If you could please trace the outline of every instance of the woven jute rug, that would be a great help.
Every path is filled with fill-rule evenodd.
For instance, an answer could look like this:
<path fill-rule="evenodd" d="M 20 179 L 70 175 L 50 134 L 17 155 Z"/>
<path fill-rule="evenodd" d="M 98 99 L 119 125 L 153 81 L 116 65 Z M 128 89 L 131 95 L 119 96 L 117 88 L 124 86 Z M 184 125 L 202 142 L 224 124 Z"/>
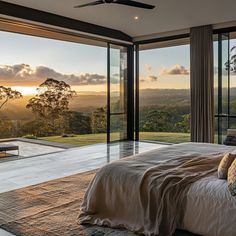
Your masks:
<path fill-rule="evenodd" d="M 132 236 L 137 235 L 128 231 L 87 225 L 83 226 L 77 223 L 77 218 L 80 212 L 80 206 L 89 183 L 95 175 L 95 171 L 92 171 L 63 178 L 32 186 L 0 194 L 0 227 L 17 236 L 88 236 Z M 182 236 L 193 235 L 186 232 L 178 231 L 175 235 Z"/>

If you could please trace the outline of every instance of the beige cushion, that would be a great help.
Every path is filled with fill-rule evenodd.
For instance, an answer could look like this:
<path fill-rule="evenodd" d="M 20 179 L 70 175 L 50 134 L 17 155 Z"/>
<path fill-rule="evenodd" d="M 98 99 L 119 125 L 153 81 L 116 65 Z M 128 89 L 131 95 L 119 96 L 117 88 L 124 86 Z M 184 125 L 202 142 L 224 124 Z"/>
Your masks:
<path fill-rule="evenodd" d="M 226 153 L 222 159 L 218 167 L 218 178 L 221 179 L 227 179 L 228 171 L 231 165 L 235 159 L 236 158 L 236 154 L 230 153 Z"/>
<path fill-rule="evenodd" d="M 236 196 L 236 158 L 230 167 L 228 171 L 228 185 L 230 193 L 234 196 Z"/>

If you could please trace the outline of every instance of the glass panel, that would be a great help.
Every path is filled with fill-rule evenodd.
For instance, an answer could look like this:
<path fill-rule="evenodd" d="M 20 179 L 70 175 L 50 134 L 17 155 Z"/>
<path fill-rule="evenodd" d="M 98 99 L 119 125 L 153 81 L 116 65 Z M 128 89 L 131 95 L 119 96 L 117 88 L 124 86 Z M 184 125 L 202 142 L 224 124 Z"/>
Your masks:
<path fill-rule="evenodd" d="M 229 124 L 229 128 L 232 129 L 236 129 L 236 118 L 230 118 Z"/>
<path fill-rule="evenodd" d="M 218 83 L 218 53 L 219 46 L 218 39 L 218 33 L 216 36 L 215 34 L 213 38 L 214 40 L 213 44 L 214 56 L 214 109 L 216 116 L 218 113 Z"/>
<path fill-rule="evenodd" d="M 223 143 L 227 145 L 232 145 L 236 146 L 236 118 L 229 118 L 229 125 L 230 131 L 227 132 L 227 137 L 224 137 Z"/>
<path fill-rule="evenodd" d="M 219 121 L 221 125 L 221 143 L 223 143 L 225 139 L 227 134 L 228 124 L 228 117 L 221 117 L 220 116 Z"/>
<path fill-rule="evenodd" d="M 229 103 L 228 99 L 229 93 L 228 94 L 229 82 L 228 70 L 229 50 L 229 39 L 228 35 L 222 35 L 222 73 L 222 114 L 227 115 L 229 114 Z"/>
<path fill-rule="evenodd" d="M 232 115 L 236 115 L 236 41 L 235 36 L 234 34 L 230 41 L 230 114 Z"/>
<path fill-rule="evenodd" d="M 229 59 L 229 34 L 221 34 L 214 36 L 218 41 L 214 42 L 214 66 L 215 72 L 214 77 L 215 75 L 215 114 L 218 118 L 216 125 L 215 123 L 215 128 L 218 132 L 217 136 L 218 138 L 218 143 L 223 143 L 226 136 L 228 125 L 228 117 L 230 114 L 229 106 L 230 102 L 229 97 L 229 91 L 230 81 L 229 72 L 230 68 Z"/>
<path fill-rule="evenodd" d="M 125 47 L 114 45 L 110 45 L 110 141 L 122 140 L 127 138 L 127 48 Z"/>
<path fill-rule="evenodd" d="M 172 46 L 169 44 L 165 48 L 162 44 L 159 48 L 145 50 L 141 50 L 139 55 L 140 61 L 140 87 L 139 93 L 140 95 L 139 107 L 140 113 L 140 120 L 139 124 L 140 134 L 140 140 L 150 140 L 169 143 L 178 143 L 190 141 L 190 49 L 189 44 L 178 46 Z"/>
<path fill-rule="evenodd" d="M 214 135 L 214 143 L 218 143 L 218 119 L 219 118 L 215 117 L 215 121 L 214 126 L 215 124 Z"/>
<path fill-rule="evenodd" d="M 111 114 L 114 113 L 125 113 L 126 111 L 127 91 L 126 93 L 127 75 L 127 51 L 125 47 L 115 46 L 116 45 L 111 45 L 110 54 L 110 104 L 111 102 L 110 108 Z"/>
<path fill-rule="evenodd" d="M 121 114 L 123 115 L 111 115 L 110 120 L 110 141 L 112 141 L 123 140 L 127 138 L 127 118 L 126 114 Z"/>

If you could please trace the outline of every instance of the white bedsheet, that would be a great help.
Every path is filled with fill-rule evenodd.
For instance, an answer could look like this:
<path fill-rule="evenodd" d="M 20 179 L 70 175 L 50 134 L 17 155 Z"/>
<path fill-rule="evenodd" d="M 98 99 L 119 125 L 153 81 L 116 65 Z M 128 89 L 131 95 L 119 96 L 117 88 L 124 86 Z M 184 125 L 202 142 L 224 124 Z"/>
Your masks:
<path fill-rule="evenodd" d="M 184 218 L 183 225 L 180 227 L 189 231 L 195 233 L 205 236 L 236 236 L 236 198 L 231 195 L 228 189 L 227 180 L 222 180 L 218 179 L 216 173 L 215 175 L 207 178 L 202 179 L 192 184 L 188 192 L 187 199 L 186 210 Z M 206 151 L 202 149 L 207 149 L 207 152 L 215 151 L 224 152 L 235 152 L 236 147 L 212 144 L 202 144 L 204 145 L 200 148 L 202 153 Z"/>
<path fill-rule="evenodd" d="M 218 179 L 216 175 L 198 181 L 191 185 L 187 197 L 187 205 L 182 228 L 195 233 L 206 236 L 236 236 L 236 197 L 233 197 L 228 190 L 227 181 Z"/>

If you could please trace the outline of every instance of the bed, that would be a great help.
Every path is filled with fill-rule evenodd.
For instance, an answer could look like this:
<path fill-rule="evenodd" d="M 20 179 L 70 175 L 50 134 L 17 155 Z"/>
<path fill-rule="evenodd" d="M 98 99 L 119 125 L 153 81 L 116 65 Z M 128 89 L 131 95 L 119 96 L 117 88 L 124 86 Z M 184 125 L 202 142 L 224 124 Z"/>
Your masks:
<path fill-rule="evenodd" d="M 138 234 L 167 236 L 172 235 L 176 228 L 189 231 L 193 233 L 208 236 L 236 236 L 236 197 L 231 196 L 227 186 L 227 181 L 218 179 L 216 170 L 221 159 L 226 152 L 233 152 L 235 147 L 214 144 L 192 143 L 185 143 L 183 144 L 173 145 L 123 159 L 112 163 L 99 170 L 89 187 L 85 196 L 82 208 L 82 213 L 79 217 L 79 222 L 83 224 L 93 224 L 117 228 L 125 228 Z"/>

